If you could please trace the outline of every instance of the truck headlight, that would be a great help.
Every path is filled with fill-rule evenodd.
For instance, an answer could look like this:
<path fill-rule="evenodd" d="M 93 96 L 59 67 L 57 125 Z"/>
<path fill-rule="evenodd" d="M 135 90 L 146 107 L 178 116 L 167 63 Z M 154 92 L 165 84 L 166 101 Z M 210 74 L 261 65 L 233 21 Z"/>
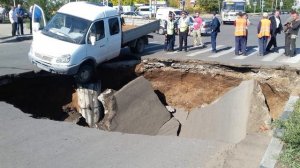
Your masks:
<path fill-rule="evenodd" d="M 71 55 L 69 54 L 65 55 L 61 55 L 63 56 L 57 58 L 56 61 L 56 63 L 66 63 L 70 62 Z"/>

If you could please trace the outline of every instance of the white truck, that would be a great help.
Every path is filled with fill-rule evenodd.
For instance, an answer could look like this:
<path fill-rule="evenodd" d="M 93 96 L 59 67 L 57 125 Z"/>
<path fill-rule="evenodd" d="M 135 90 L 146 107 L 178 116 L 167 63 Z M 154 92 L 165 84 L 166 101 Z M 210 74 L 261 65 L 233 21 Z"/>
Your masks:
<path fill-rule="evenodd" d="M 221 14 L 222 22 L 223 24 L 228 23 L 232 23 L 236 20 L 237 14 L 237 13 L 241 12 L 245 12 L 246 8 L 245 10 L 246 4 L 246 0 L 224 0 L 222 6 Z"/>
<path fill-rule="evenodd" d="M 137 53 L 143 52 L 145 46 L 148 42 L 149 33 L 156 31 L 159 27 L 159 21 L 155 21 L 139 26 L 122 27 L 121 23 L 121 19 L 118 13 L 113 7 L 103 6 L 94 3 L 86 2 L 71 2 L 61 7 L 48 23 L 45 22 L 43 10 L 39 6 L 34 5 L 32 18 L 33 32 L 33 39 L 30 50 L 28 54 L 30 61 L 39 68 L 49 72 L 69 75 L 73 75 L 78 82 L 85 83 L 91 79 L 95 71 L 97 65 L 103 62 L 119 56 L 121 48 L 128 46 L 132 52 Z"/>

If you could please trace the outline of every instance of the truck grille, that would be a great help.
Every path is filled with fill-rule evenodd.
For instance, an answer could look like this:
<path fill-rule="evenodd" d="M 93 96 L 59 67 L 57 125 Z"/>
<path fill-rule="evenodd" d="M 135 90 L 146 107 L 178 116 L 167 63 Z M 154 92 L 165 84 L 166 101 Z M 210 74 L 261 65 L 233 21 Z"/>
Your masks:
<path fill-rule="evenodd" d="M 51 56 L 47 56 L 39 53 L 35 53 L 35 56 L 40 59 L 47 62 L 51 62 L 53 58 Z"/>

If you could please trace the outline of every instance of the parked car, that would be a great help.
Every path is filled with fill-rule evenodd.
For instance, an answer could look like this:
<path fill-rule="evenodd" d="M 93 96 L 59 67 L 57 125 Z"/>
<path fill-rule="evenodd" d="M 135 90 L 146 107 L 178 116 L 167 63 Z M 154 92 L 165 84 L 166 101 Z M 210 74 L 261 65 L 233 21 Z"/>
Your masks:
<path fill-rule="evenodd" d="M 135 12 L 126 12 L 121 15 L 121 16 L 125 18 L 129 18 L 140 19 L 149 19 L 149 15 L 142 15 Z"/>
<path fill-rule="evenodd" d="M 170 7 L 162 7 L 158 9 L 156 13 L 156 19 L 167 20 L 170 14 L 173 14 L 174 15 L 176 19 L 180 18 L 182 10 Z"/>
<path fill-rule="evenodd" d="M 152 14 L 152 11 L 150 6 L 141 6 L 137 8 L 136 13 L 140 14 L 141 15 L 146 15 L 150 18 Z"/>

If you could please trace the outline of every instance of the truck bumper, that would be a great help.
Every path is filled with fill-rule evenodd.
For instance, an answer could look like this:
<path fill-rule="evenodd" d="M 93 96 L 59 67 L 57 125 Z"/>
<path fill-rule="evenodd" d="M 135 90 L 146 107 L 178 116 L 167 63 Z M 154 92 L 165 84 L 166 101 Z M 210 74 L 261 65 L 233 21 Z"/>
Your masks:
<path fill-rule="evenodd" d="M 57 74 L 71 75 L 75 75 L 77 73 L 80 66 L 81 65 L 62 65 L 56 64 L 54 65 L 40 60 L 34 59 L 29 53 L 29 60 L 35 65 L 39 68 L 46 71 Z"/>

